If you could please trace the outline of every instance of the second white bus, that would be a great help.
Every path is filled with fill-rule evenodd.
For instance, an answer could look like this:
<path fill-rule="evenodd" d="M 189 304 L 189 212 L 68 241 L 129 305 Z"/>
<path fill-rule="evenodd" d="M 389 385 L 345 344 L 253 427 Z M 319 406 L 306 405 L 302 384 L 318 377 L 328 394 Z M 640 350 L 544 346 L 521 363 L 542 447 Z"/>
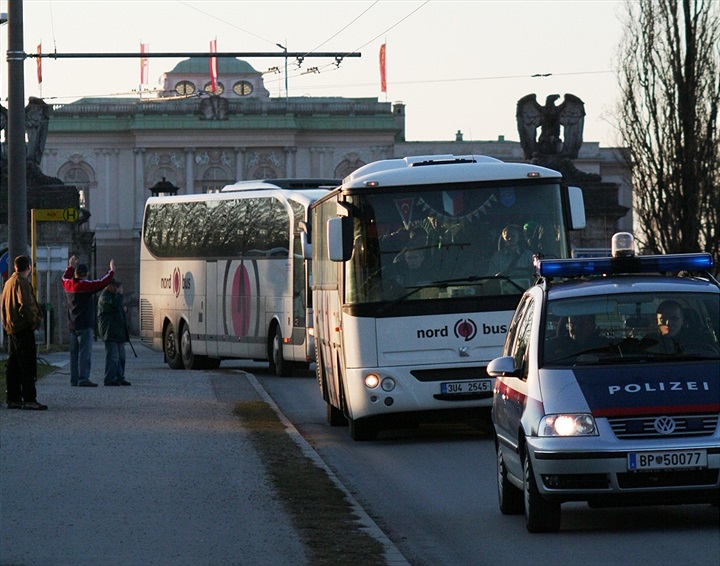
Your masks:
<path fill-rule="evenodd" d="M 332 180 L 316 179 L 246 181 L 227 186 L 219 193 L 150 197 L 145 205 L 140 258 L 140 328 L 142 342 L 163 353 L 168 366 L 175 369 L 215 369 L 223 358 L 242 358 L 269 361 L 270 369 L 278 375 L 290 375 L 294 369 L 307 366 L 314 359 L 309 264 L 302 255 L 301 234 L 308 229 L 310 205 L 338 183 Z"/>

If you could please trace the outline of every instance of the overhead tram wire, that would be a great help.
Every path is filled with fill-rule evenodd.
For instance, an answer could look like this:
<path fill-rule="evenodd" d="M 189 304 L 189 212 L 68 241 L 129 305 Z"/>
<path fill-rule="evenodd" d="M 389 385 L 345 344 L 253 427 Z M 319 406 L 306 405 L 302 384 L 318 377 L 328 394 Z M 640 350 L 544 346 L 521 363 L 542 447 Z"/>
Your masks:
<path fill-rule="evenodd" d="M 181 0 L 175 0 L 179 3 L 187 7 L 203 14 L 222 23 L 239 30 L 261 40 L 276 46 L 277 43 L 268 39 L 258 35 L 250 31 L 221 18 L 214 15 L 188 3 Z"/>
<path fill-rule="evenodd" d="M 402 23 L 428 4 L 431 0 L 425 0 L 422 4 L 413 10 L 408 14 L 380 33 L 368 41 L 347 54 L 345 56 L 350 57 L 357 53 L 362 49 Z M 363 12 L 356 18 L 327 40 L 319 45 L 318 48 L 343 31 L 378 3 L 374 2 L 368 9 Z M 326 68 L 331 67 L 331 70 L 336 71 L 339 67 L 338 61 L 317 68 L 316 74 L 322 73 Z M 288 78 L 294 78 L 308 74 L 304 72 L 296 74 Z M 272 83 L 276 81 L 268 81 Z"/>
<path fill-rule="evenodd" d="M 367 8 L 361 13 L 334 34 L 327 39 L 321 43 L 315 48 L 307 53 L 312 53 L 324 45 L 344 31 L 353 24 L 379 3 L 380 0 L 375 0 L 375 2 Z"/>
<path fill-rule="evenodd" d="M 395 85 L 431 84 L 436 83 L 463 82 L 501 80 L 512 80 L 534 78 L 543 78 L 582 75 L 611 74 L 613 70 L 599 70 L 595 71 L 586 71 L 559 73 L 535 73 L 531 75 L 509 75 L 478 77 L 434 79 L 427 79 L 412 81 L 393 81 Z M 341 88 L 356 87 L 366 87 L 375 86 L 377 83 L 366 83 L 344 84 Z M 309 90 L 325 88 L 334 88 L 338 85 L 329 85 L 324 85 L 305 86 L 304 89 Z"/>

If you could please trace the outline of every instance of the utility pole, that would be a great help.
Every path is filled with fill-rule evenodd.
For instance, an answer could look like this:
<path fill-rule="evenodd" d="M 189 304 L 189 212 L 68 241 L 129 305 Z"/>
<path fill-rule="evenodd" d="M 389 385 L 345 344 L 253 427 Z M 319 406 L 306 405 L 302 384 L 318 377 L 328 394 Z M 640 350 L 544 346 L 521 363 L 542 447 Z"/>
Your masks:
<path fill-rule="evenodd" d="M 26 145 L 25 138 L 24 79 L 24 62 L 23 5 L 22 0 L 9 0 L 8 5 L 8 114 L 7 118 L 8 180 L 8 269 L 11 273 L 15 256 L 28 254 L 27 185 Z"/>

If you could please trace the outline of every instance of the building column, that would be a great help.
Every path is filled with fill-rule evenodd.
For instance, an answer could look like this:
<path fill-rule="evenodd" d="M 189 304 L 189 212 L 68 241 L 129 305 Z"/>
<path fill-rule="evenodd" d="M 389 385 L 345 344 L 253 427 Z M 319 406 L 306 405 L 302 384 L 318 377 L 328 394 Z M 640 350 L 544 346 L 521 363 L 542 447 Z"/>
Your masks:
<path fill-rule="evenodd" d="M 143 159 L 146 149 L 141 147 L 133 149 L 135 166 L 135 193 L 133 215 L 134 220 L 133 225 L 133 230 L 140 230 L 142 226 L 142 220 L 144 212 L 144 205 L 148 189 L 145 182 Z"/>
<path fill-rule="evenodd" d="M 186 158 L 186 176 L 185 180 L 186 190 L 186 194 L 195 194 L 194 179 L 194 158 L 195 148 L 185 148 Z"/>
<path fill-rule="evenodd" d="M 235 154 L 236 168 L 236 177 L 235 182 L 245 180 L 244 166 L 245 156 L 246 149 L 242 147 L 234 147 Z"/>
<path fill-rule="evenodd" d="M 297 176 L 296 160 L 297 154 L 297 149 L 298 148 L 294 147 L 287 146 L 283 148 L 285 152 L 285 167 L 286 171 L 285 175 L 289 178 L 293 178 Z"/>

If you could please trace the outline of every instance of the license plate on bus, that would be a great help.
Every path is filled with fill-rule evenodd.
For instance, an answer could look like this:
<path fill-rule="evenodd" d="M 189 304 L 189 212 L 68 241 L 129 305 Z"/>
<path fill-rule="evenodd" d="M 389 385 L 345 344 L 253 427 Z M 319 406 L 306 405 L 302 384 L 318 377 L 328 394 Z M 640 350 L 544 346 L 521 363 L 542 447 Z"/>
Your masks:
<path fill-rule="evenodd" d="M 458 395 L 474 393 L 488 392 L 492 391 L 492 379 L 482 379 L 484 380 L 463 381 L 445 382 L 441 383 L 441 393 L 451 395 L 457 394 Z"/>
<path fill-rule="evenodd" d="M 707 468 L 707 452 L 703 449 L 696 450 L 683 450 L 661 451 L 633 452 L 628 454 L 628 469 L 632 471 L 651 470 L 668 470 L 690 468 Z"/>

